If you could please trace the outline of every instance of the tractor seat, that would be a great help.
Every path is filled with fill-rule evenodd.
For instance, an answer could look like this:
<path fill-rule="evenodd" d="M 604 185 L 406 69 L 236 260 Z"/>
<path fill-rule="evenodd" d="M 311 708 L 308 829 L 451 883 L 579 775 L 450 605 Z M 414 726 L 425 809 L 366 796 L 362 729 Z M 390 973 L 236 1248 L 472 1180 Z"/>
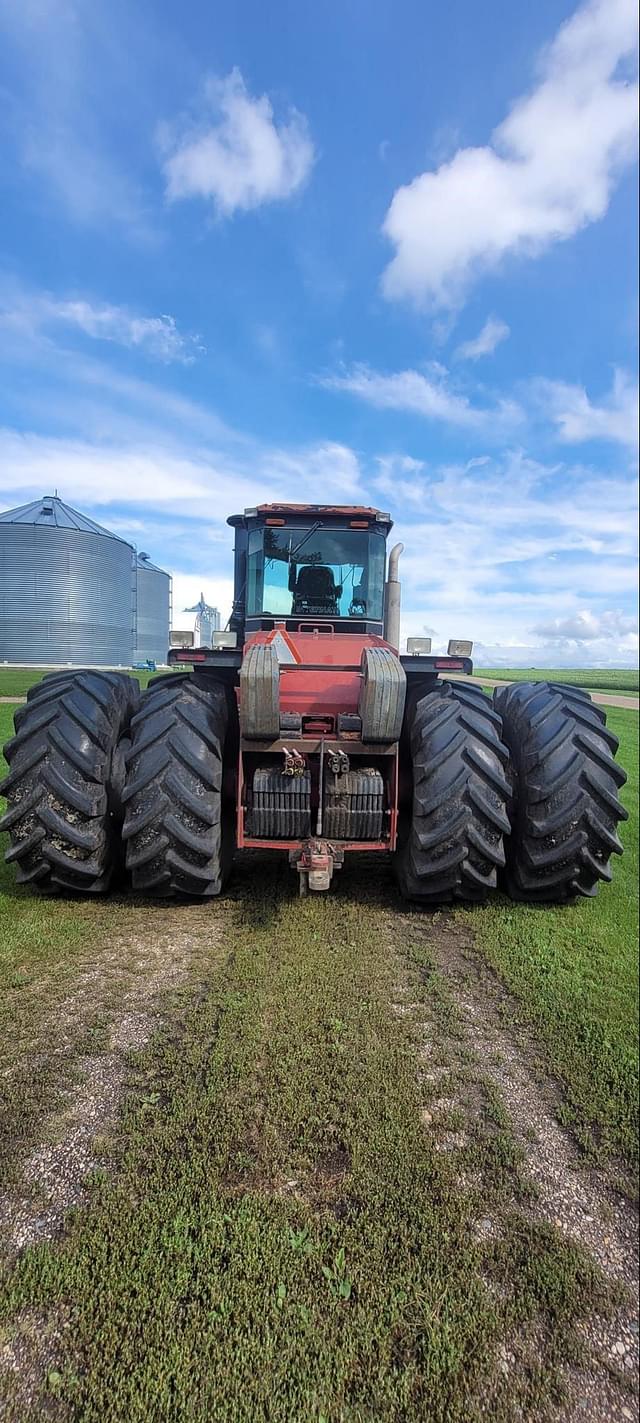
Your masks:
<path fill-rule="evenodd" d="M 310 565 L 300 568 L 293 592 L 292 614 L 324 613 L 336 616 L 339 612 L 338 600 L 342 592 L 342 587 L 335 584 L 333 573 L 329 567 L 321 565 Z"/>

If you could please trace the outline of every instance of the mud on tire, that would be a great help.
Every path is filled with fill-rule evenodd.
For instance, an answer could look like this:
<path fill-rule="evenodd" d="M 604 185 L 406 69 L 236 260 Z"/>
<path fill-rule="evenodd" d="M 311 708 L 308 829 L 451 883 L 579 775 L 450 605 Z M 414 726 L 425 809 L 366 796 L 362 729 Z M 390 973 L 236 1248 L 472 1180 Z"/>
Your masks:
<path fill-rule="evenodd" d="M 570 686 L 547 683 L 516 683 L 494 691 L 494 703 L 503 720 L 504 736 L 511 752 L 514 775 L 514 792 L 511 806 L 512 834 L 507 847 L 507 888 L 514 899 L 555 902 L 596 894 L 598 882 L 611 880 L 610 857 L 623 851 L 617 832 L 619 821 L 629 818 L 617 795 L 627 776 L 614 760 L 619 740 L 606 726 L 606 715 L 584 691 Z"/>
<path fill-rule="evenodd" d="M 481 902 L 496 885 L 498 873 L 505 861 L 503 838 L 511 829 L 506 809 L 509 795 L 508 753 L 501 738 L 501 722 L 488 697 L 479 688 L 439 683 L 419 700 L 409 713 L 408 742 L 413 774 L 413 802 L 401 834 L 401 845 L 396 855 L 396 872 L 403 897 L 426 904 L 460 901 Z"/>
<path fill-rule="evenodd" d="M 140 701 L 138 682 L 127 675 L 104 671 L 67 671 L 51 674 L 29 691 L 26 705 L 19 708 L 14 717 L 15 735 L 4 748 L 10 770 L 0 789 L 7 798 L 7 810 L 0 820 L 0 828 L 9 832 L 10 844 L 5 860 L 16 865 L 18 883 L 35 883 L 41 892 L 69 890 L 92 894 L 107 891 L 118 855 L 120 759 L 118 745 Z"/>
<path fill-rule="evenodd" d="M 150 685 L 133 720 L 124 794 L 125 817 L 122 835 L 126 846 L 126 863 L 135 891 L 164 896 L 209 897 L 220 893 L 230 864 L 228 837 L 223 834 L 223 753 L 228 721 L 227 699 L 224 688 L 212 682 L 199 682 L 196 674 L 171 674 Z"/>

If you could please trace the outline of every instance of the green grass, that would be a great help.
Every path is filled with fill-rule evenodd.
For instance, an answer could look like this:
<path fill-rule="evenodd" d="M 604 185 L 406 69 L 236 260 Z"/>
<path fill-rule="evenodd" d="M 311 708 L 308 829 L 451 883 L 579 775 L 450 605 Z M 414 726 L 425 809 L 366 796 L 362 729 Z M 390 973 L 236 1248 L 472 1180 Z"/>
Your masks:
<path fill-rule="evenodd" d="M 619 759 L 630 777 L 621 795 L 631 815 L 620 831 L 626 854 L 613 860 L 613 884 L 601 887 L 596 898 L 558 909 L 494 902 L 474 917 L 474 929 L 483 951 L 520 1002 L 524 1015 L 537 1027 L 545 1043 L 551 1066 L 563 1083 L 567 1096 L 567 1117 L 578 1130 L 585 1145 L 596 1150 L 620 1150 L 634 1156 L 638 1139 L 637 1086 L 638 1060 L 638 714 L 611 707 L 606 721 L 620 738 Z"/>
<path fill-rule="evenodd" d="M 427 1031 L 462 1077 L 471 1071 L 448 989 L 436 973 L 429 947 L 439 918 L 401 910 L 385 877 L 350 868 L 330 898 L 299 901 L 287 866 L 267 869 L 244 862 L 231 899 L 211 905 L 198 923 L 205 959 L 164 1005 L 166 1026 L 131 1063 L 126 1102 L 111 1145 L 111 1169 L 95 1173 L 87 1207 L 73 1215 L 64 1239 L 29 1250 L 0 1276 L 0 1343 L 43 1320 L 67 1320 L 30 1412 L 8 1375 L 7 1423 L 33 1423 L 42 1416 L 123 1423 L 304 1419 L 340 1423 L 480 1420 L 539 1416 L 560 1397 L 559 1366 L 577 1350 L 573 1323 L 608 1301 L 592 1265 L 519 1208 L 527 1195 L 507 1117 L 473 1068 L 474 1124 L 470 1142 L 458 1156 L 441 1155 L 420 1117 L 429 1096 L 416 1079 L 416 1050 Z M 594 1129 L 607 1149 L 631 1146 L 635 975 L 629 907 L 637 860 L 637 821 L 624 828 L 629 853 L 597 900 L 557 912 L 500 903 L 465 916 L 483 950 L 513 989 L 524 1015 L 536 1025 L 580 1131 Z M 21 1064 L 0 1134 L 1 1152 L 19 1158 L 73 1071 L 88 1023 L 81 1021 L 61 1060 L 42 1039 L 82 968 L 108 951 L 112 931 L 150 937 L 167 910 L 135 901 L 46 901 L 19 890 L 6 866 L 0 880 L 0 1037 L 7 1062 Z M 493 1369 L 496 1347 L 530 1328 L 536 1344 L 522 1368 L 506 1380 Z M 631 771 L 637 715 L 613 711 L 608 719 L 622 737 L 621 758 Z M 500 1222 L 497 1236 L 479 1240 L 473 1226 L 488 1210 Z M 411 1009 L 393 1014 L 400 976 Z M 12 708 L 0 708 L 0 734 L 9 735 Z M 460 1167 L 478 1184 L 461 1188 Z"/>
<path fill-rule="evenodd" d="M 517 681 L 532 681 L 549 680 L 557 682 L 564 682 L 590 690 L 601 690 L 622 694 L 637 694 L 640 686 L 638 669 L 544 669 L 536 668 L 522 669 L 494 668 L 494 669 L 474 667 L 474 676 L 478 678 L 485 677 L 494 680 Z"/>
<path fill-rule="evenodd" d="M 488 1183 L 488 1199 L 503 1198 L 503 1227 L 498 1240 L 478 1241 L 473 1230 L 479 1199 L 460 1190 L 455 1162 L 435 1152 L 434 1137 L 422 1127 L 412 1024 L 390 1013 L 399 965 L 389 947 L 397 920 L 377 897 L 294 900 L 285 871 L 256 883 L 254 875 L 240 880 L 236 904 L 211 910 L 226 915 L 226 953 L 196 993 L 193 986 L 173 1000 L 170 1026 L 136 1061 L 110 1173 L 96 1175 L 88 1209 L 75 1215 L 66 1240 L 29 1250 L 3 1282 L 0 1326 L 47 1311 L 67 1316 L 56 1368 L 50 1372 L 32 1415 L 61 1399 L 81 1423 L 222 1420 L 312 1419 L 329 1423 L 431 1418 L 436 1423 L 480 1418 L 488 1403 L 492 1419 L 511 1419 L 517 1406 L 529 1417 L 559 1394 L 557 1365 L 576 1348 L 571 1323 L 606 1298 L 592 1266 L 548 1229 L 519 1214 L 511 1204 L 518 1163 L 505 1161 L 500 1193 Z M 525 1370 L 508 1381 L 492 1368 L 496 1346 L 527 1324 L 546 1341 Z M 411 990 L 429 1005 L 438 995 L 428 951 L 428 919 L 403 933 L 418 978 Z M 8 1418 L 30 1417 L 15 1399 Z"/>
<path fill-rule="evenodd" d="M 29 689 L 41 681 L 48 671 L 64 669 L 27 668 L 0 666 L 0 697 L 24 697 Z M 126 671 L 138 680 L 142 688 L 146 687 L 150 679 L 168 669 L 158 669 L 158 672 L 138 671 L 123 668 L 118 670 Z M 186 670 L 184 666 L 174 669 L 179 671 Z"/>

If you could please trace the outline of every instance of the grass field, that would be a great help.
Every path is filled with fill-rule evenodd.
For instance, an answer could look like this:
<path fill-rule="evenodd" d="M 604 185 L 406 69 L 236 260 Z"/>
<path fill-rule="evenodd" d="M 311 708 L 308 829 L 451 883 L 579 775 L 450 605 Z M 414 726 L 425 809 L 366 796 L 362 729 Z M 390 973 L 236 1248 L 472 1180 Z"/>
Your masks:
<path fill-rule="evenodd" d="M 633 670 L 616 670 L 610 671 L 582 669 L 577 670 L 511 669 L 482 669 L 474 668 L 476 677 L 486 677 L 490 679 L 521 681 L 534 680 L 547 680 L 563 681 L 592 690 L 600 690 L 623 694 L 637 694 L 639 687 L 638 672 Z M 24 696 L 30 687 L 40 681 L 46 670 L 0 666 L 0 696 Z M 150 678 L 158 674 L 150 672 L 132 672 L 143 688 L 147 686 Z"/>
<path fill-rule="evenodd" d="M 20 697 L 25 696 L 29 688 L 39 683 L 48 670 L 63 670 L 61 669 L 37 669 L 0 666 L 0 697 Z M 168 669 L 164 668 L 157 672 L 141 671 L 134 671 L 130 669 L 120 669 L 128 672 L 138 680 L 141 687 L 145 688 L 151 678 Z"/>
<path fill-rule="evenodd" d="M 613 692 L 620 694 L 637 694 L 639 689 L 639 674 L 637 669 L 532 669 L 480 668 L 474 665 L 474 675 L 480 678 L 485 677 L 492 680 L 519 681 L 535 681 L 548 680 L 558 682 L 564 682 L 593 691 L 598 690 Z"/>
<path fill-rule="evenodd" d="M 300 901 L 286 865 L 244 861 L 229 897 L 210 906 L 171 910 L 113 896 L 105 902 L 42 901 L 18 890 L 6 865 L 0 874 L 0 1069 L 4 1085 L 0 1141 L 10 1191 L 24 1152 L 67 1131 L 65 1113 L 51 1129 L 45 1119 L 93 1062 L 111 1064 L 113 1025 L 131 1017 L 131 987 L 141 1000 L 160 946 L 170 966 L 191 940 L 198 946 L 178 984 L 168 974 L 154 1034 L 128 1057 L 120 1116 L 99 1124 L 101 1157 L 83 1206 L 67 1217 L 67 1232 L 0 1263 L 0 1389 L 5 1385 L 8 1423 L 32 1423 L 43 1417 L 87 1423 L 134 1423 L 311 1419 L 326 1423 L 496 1418 L 539 1417 L 562 1397 L 561 1370 L 581 1355 L 575 1327 L 594 1308 L 606 1314 L 614 1299 L 590 1258 L 536 1215 L 516 1133 L 463 1035 L 459 1008 L 438 966 L 437 942 L 448 957 L 449 917 L 402 910 L 387 872 L 346 869 L 331 896 Z M 513 992 L 507 1011 L 526 1020 L 563 1091 L 564 1108 L 586 1146 L 609 1158 L 634 1149 L 635 981 L 634 939 L 637 873 L 637 714 L 618 710 L 607 718 L 621 738 L 621 759 L 630 772 L 626 855 L 599 898 L 560 910 L 534 910 L 504 902 L 454 916 L 456 932 L 466 934 Z M 455 1083 L 472 1104 L 472 1124 L 463 1146 L 443 1149 L 460 1134 Z M 21 1359 L 36 1391 L 25 1395 L 17 1371 L 2 1372 L 3 1348 Z M 12 707 L 0 707 L 0 737 L 9 735 Z M 451 1080 L 440 1102 L 439 1073 Z"/>
<path fill-rule="evenodd" d="M 170 1025 L 134 1061 L 110 1171 L 94 1175 L 88 1207 L 71 1219 L 66 1240 L 29 1250 L 3 1280 L 0 1327 L 10 1339 L 12 1321 L 21 1320 L 21 1347 L 42 1348 L 28 1333 L 50 1319 L 57 1366 L 46 1369 L 40 1398 L 82 1420 L 219 1419 L 419 1419 L 462 1420 L 476 1416 L 488 1398 L 494 1419 L 512 1418 L 513 1400 L 529 1411 L 558 1396 L 558 1366 L 576 1350 L 572 1327 L 588 1300 L 607 1310 L 607 1293 L 587 1258 L 516 1208 L 525 1193 L 509 1131 L 486 1097 L 487 1141 L 466 1151 L 466 1170 L 483 1174 L 476 1191 L 459 1190 L 456 1162 L 440 1152 L 422 1124 L 413 1020 L 389 1013 L 398 985 L 384 903 L 348 898 L 299 902 L 287 889 L 286 872 L 262 880 L 259 895 L 243 877 L 226 917 L 223 947 L 213 938 L 206 980 L 173 997 Z M 545 1332 L 546 1355 L 509 1382 L 491 1366 L 500 1341 L 529 1326 Z M 409 921 L 402 930 L 415 976 L 407 984 L 413 1009 L 439 998 L 423 930 Z M 501 1223 L 498 1240 L 478 1241 L 473 1224 L 489 1212 Z M 30 1418 L 8 1380 L 10 1419 Z"/>

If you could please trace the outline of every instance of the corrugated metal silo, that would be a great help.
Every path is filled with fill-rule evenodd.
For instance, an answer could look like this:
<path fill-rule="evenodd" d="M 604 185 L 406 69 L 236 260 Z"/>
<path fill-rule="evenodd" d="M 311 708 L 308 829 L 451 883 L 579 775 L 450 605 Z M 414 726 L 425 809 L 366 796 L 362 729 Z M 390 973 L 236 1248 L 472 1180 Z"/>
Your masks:
<path fill-rule="evenodd" d="M 148 554 L 140 553 L 137 558 L 136 567 L 137 601 L 135 661 L 151 660 L 157 663 L 166 663 L 169 644 L 171 585 L 170 575 L 152 564 Z"/>
<path fill-rule="evenodd" d="M 131 545 L 52 496 L 0 514 L 0 660 L 23 664 L 128 666 L 132 660 L 135 611 L 135 555 Z"/>

